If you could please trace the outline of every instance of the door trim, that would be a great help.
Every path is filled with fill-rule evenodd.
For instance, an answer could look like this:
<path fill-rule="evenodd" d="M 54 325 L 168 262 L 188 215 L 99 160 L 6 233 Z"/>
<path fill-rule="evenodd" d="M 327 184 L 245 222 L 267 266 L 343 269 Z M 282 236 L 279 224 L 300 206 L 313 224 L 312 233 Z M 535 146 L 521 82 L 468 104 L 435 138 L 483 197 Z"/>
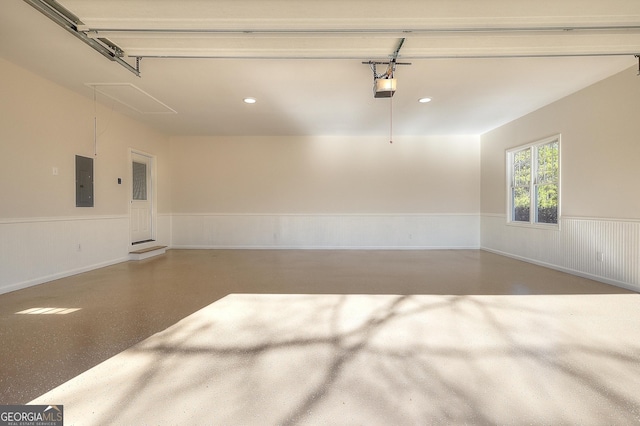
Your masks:
<path fill-rule="evenodd" d="M 129 234 L 128 239 L 130 248 L 143 249 L 157 244 L 157 160 L 155 155 L 138 149 L 130 148 L 128 158 L 128 167 L 127 165 L 129 183 L 127 196 L 128 200 Z M 150 166 L 150 186 L 151 208 L 151 240 L 142 242 L 134 242 L 132 236 L 132 204 L 133 182 L 133 173 L 132 166 L 134 154 L 148 158 Z"/>

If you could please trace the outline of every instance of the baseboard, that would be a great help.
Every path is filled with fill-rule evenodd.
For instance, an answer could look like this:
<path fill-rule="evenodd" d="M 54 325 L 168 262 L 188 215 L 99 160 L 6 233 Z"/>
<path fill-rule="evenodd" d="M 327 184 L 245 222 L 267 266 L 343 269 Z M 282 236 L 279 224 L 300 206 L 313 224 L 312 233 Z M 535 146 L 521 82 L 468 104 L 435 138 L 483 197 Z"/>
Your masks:
<path fill-rule="evenodd" d="M 589 279 L 636 292 L 640 292 L 640 288 L 637 287 L 630 283 L 623 282 L 595 275 L 549 263 L 536 260 L 489 248 L 481 247 L 480 250 L 486 251 L 492 253 L 518 260 L 544 267 L 584 278 Z"/>
<path fill-rule="evenodd" d="M 245 245 L 221 245 L 217 246 L 207 245 L 172 245 L 171 249 L 196 250 L 480 250 L 479 246 L 391 246 L 269 246 L 257 245 L 253 246 Z"/>
<path fill-rule="evenodd" d="M 13 284 L 0 288 L 0 294 L 8 293 L 55 280 L 75 275 L 124 262 L 129 261 L 129 257 L 124 257 L 104 262 L 75 269 L 37 278 L 35 279 Z"/>

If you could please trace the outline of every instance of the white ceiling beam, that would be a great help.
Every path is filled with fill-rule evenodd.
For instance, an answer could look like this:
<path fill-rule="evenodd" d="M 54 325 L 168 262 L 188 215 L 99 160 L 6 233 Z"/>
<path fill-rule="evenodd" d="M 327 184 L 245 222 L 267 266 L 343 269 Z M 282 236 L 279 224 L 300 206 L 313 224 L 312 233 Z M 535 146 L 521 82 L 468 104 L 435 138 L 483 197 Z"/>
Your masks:
<path fill-rule="evenodd" d="M 182 33 L 178 34 L 156 33 L 127 34 L 109 33 L 107 38 L 122 48 L 126 56 L 136 57 L 269 58 L 294 59 L 298 58 L 311 59 L 359 59 L 386 58 L 401 38 L 406 38 L 407 42 L 400 57 L 406 59 L 456 57 L 510 57 L 625 55 L 634 55 L 640 53 L 640 31 L 621 31 L 611 32 L 589 31 L 566 31 L 562 32 L 514 32 L 452 33 L 448 32 L 412 34 L 396 33 L 383 34 L 367 33 L 342 37 L 336 34 L 208 34 Z M 97 33 L 92 37 L 101 37 L 105 34 Z"/>
<path fill-rule="evenodd" d="M 578 24 L 574 22 L 558 23 L 541 22 L 533 24 L 501 23 L 478 25 L 478 21 L 464 25 L 439 24 L 430 26 L 420 22 L 413 25 L 405 20 L 394 25 L 387 21 L 363 26 L 363 22 L 351 23 L 315 25 L 311 22 L 303 22 L 299 23 L 291 22 L 284 23 L 280 26 L 267 25 L 263 22 L 259 25 L 247 23 L 239 26 L 237 20 L 231 25 L 225 22 L 203 22 L 199 24 L 192 22 L 185 23 L 174 20 L 164 23 L 156 21 L 150 22 L 111 22 L 91 25 L 83 24 L 77 26 L 78 31 L 88 33 L 113 34 L 140 34 L 144 33 L 159 34 L 234 34 L 353 34 L 422 33 L 445 32 L 455 33 L 510 32 L 537 32 L 586 31 L 618 31 L 623 30 L 640 31 L 640 15 L 635 19 L 631 19 L 620 22 L 602 22 Z"/>

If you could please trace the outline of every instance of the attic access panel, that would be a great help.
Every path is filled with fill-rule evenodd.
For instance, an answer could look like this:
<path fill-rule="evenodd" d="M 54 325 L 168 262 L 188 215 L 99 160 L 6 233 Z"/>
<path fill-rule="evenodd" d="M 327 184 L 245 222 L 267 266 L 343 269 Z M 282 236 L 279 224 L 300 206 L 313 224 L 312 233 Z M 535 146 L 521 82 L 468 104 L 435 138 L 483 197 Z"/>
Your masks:
<path fill-rule="evenodd" d="M 85 85 L 91 88 L 97 93 L 102 95 L 125 106 L 130 109 L 141 114 L 176 114 L 176 111 L 151 95 L 133 84 L 127 83 L 85 83 Z"/>

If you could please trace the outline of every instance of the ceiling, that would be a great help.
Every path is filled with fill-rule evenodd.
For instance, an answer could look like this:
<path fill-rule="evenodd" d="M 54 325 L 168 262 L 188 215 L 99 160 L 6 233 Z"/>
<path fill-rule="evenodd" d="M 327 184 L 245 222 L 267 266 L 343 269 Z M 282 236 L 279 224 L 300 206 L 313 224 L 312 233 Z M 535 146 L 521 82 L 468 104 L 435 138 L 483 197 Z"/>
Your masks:
<path fill-rule="evenodd" d="M 390 135 L 481 134 L 638 63 L 634 55 L 640 52 L 640 3 L 636 0 L 538 0 L 526 1 L 500 0 L 297 0 L 101 0 L 61 0 L 57 3 L 78 17 L 77 31 L 92 40 L 105 39 L 123 51 L 121 59 L 135 69 L 138 57 L 140 77 L 115 61 L 109 60 L 22 0 L 3 0 L 0 4 L 0 56 L 91 99 L 95 94 L 100 102 L 170 135 Z M 366 61 L 388 61 L 404 37 L 397 61 L 412 64 L 396 66 L 397 92 L 392 99 L 373 99 L 373 73 Z M 142 96 L 147 105 L 138 107 L 127 101 L 128 106 L 102 94 L 113 91 Z M 252 106 L 242 102 L 245 96 L 258 99 Z M 430 103 L 418 104 L 418 98 L 431 97 Z"/>

